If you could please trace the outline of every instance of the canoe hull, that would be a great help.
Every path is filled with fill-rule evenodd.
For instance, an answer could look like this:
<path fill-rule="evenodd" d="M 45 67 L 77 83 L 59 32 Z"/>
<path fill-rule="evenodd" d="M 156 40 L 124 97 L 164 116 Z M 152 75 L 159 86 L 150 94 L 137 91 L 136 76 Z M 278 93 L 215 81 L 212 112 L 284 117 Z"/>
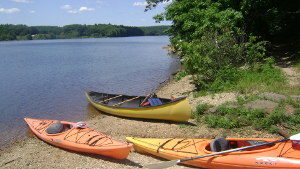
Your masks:
<path fill-rule="evenodd" d="M 169 104 L 158 105 L 160 106 L 134 108 L 127 108 L 108 106 L 95 102 L 89 95 L 86 91 L 85 95 L 88 101 L 96 108 L 101 111 L 111 114 L 119 116 L 130 117 L 134 118 L 155 119 L 165 120 L 176 121 L 186 121 L 190 118 L 191 114 L 191 109 L 188 102 L 187 98 L 178 101 L 167 103 Z"/>
<path fill-rule="evenodd" d="M 271 169 L 293 169 L 300 168 L 300 151 L 291 148 L 291 142 L 289 141 L 285 143 L 277 143 L 272 147 L 250 151 L 234 152 L 225 155 L 221 155 L 202 158 L 197 159 L 183 162 L 185 164 L 203 168 L 220 169 L 264 169 L 262 168 Z M 207 147 L 211 141 L 211 139 L 156 139 L 134 138 L 128 137 L 126 139 L 134 144 L 134 148 L 137 152 L 154 155 L 160 157 L 170 160 L 181 159 L 204 155 L 214 153 L 207 149 Z M 248 140 L 271 141 L 275 141 L 275 139 L 246 139 Z M 237 140 L 243 140 L 241 139 L 234 139 Z"/>
<path fill-rule="evenodd" d="M 82 129 L 71 128 L 71 129 L 61 133 L 57 134 L 49 134 L 45 131 L 48 127 L 57 122 L 57 120 L 44 120 L 36 119 L 24 118 L 30 128 L 37 137 L 50 144 L 58 147 L 74 151 L 80 152 L 97 154 L 114 158 L 119 159 L 123 159 L 127 157 L 133 145 L 115 140 L 104 134 L 91 129 L 90 128 Z M 62 124 L 66 124 L 74 126 L 76 124 L 71 122 L 61 121 Z"/>

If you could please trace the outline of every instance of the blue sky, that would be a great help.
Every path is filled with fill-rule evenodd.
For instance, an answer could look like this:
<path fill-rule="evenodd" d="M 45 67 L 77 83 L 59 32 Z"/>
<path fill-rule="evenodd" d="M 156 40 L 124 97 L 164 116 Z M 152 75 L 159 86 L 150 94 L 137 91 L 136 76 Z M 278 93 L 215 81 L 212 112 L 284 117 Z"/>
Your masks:
<path fill-rule="evenodd" d="M 108 24 L 108 23 L 120 25 L 135 26 L 169 25 L 170 22 L 155 23 L 152 17 L 164 11 L 165 4 L 160 5 L 156 8 L 147 12 L 144 12 L 145 6 L 145 0 L 0 0 L 0 24 L 25 24 L 30 26 L 39 25 L 50 25 L 61 26 L 71 24 L 92 24 L 99 23 Z"/>

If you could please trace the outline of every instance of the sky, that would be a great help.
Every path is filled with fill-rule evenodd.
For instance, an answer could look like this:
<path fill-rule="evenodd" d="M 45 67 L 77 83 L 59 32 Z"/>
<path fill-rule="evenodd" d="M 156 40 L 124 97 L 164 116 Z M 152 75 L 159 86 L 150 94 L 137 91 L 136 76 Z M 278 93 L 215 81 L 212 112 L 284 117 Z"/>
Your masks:
<path fill-rule="evenodd" d="M 162 4 L 152 10 L 145 12 L 144 11 L 146 4 L 146 0 L 0 0 L 0 24 L 24 24 L 30 26 L 44 25 L 53 26 L 62 26 L 70 24 L 106 24 L 110 23 L 111 24 L 131 26 L 142 26 L 165 25 L 169 25 L 171 22 L 165 21 L 156 24 L 152 17 L 155 15 L 164 12 L 164 7 L 168 4 Z"/>

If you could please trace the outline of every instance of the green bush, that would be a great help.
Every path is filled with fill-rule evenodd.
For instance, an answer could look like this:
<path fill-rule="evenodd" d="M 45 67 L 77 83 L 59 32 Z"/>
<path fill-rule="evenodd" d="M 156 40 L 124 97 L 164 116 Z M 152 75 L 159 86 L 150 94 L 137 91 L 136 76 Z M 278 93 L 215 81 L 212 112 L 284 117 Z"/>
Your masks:
<path fill-rule="evenodd" d="M 205 111 L 207 111 L 211 106 L 212 108 L 212 105 L 206 104 L 201 104 L 197 106 L 196 111 L 193 111 L 192 116 L 192 117 L 198 121 L 200 121 L 200 118 L 204 115 Z"/>
<path fill-rule="evenodd" d="M 183 77 L 187 76 L 187 72 L 182 70 L 183 71 L 179 71 L 175 76 L 175 80 L 178 81 L 182 79 Z"/>
<path fill-rule="evenodd" d="M 241 78 L 243 77 L 246 70 L 252 70 L 255 64 L 261 61 L 265 58 L 265 46 L 266 42 L 256 42 L 256 38 L 252 36 L 247 39 L 244 33 L 241 31 L 234 32 L 229 29 L 224 28 L 220 31 L 206 31 L 201 38 L 187 43 L 181 43 L 182 49 L 185 56 L 184 64 L 188 73 L 193 75 L 193 81 L 198 90 L 210 90 L 215 92 L 229 89 L 236 85 Z"/>

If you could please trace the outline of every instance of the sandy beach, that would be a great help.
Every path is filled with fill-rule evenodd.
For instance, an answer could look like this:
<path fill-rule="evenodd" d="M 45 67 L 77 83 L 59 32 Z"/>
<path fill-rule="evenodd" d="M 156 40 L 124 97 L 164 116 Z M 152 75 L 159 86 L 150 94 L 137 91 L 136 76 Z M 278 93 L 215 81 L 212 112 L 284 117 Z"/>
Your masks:
<path fill-rule="evenodd" d="M 18 141 L 9 147 L 0 152 L 0 168 L 53 168 L 140 168 L 145 165 L 158 162 L 162 160 L 148 155 L 138 154 L 133 149 L 126 160 L 116 160 L 98 155 L 73 152 L 52 146 L 39 139 L 28 130 L 29 138 Z M 281 138 L 280 136 L 271 134 L 261 131 L 256 131 L 249 127 L 229 130 L 208 128 L 203 124 L 196 124 L 195 120 L 191 119 L 186 123 L 181 123 L 165 121 L 151 120 L 144 120 L 118 117 L 98 112 L 93 106 L 88 105 L 88 109 L 94 112 L 94 116 L 86 120 L 90 127 L 96 130 L 110 135 L 112 138 L 125 141 L 125 137 L 142 137 L 173 138 L 177 137 L 184 138 L 194 137 L 203 138 L 213 138 L 222 136 L 231 137 L 264 137 Z M 188 76 L 179 81 L 171 80 L 163 85 L 156 93 L 160 97 L 164 97 L 168 98 L 172 96 L 177 97 L 185 95 L 195 88 L 190 82 L 190 77 Z M 235 100 L 236 93 L 223 93 L 218 95 L 194 98 L 192 94 L 187 95 L 191 106 L 195 110 L 196 105 L 202 103 L 209 103 L 214 105 L 218 105 L 231 100 Z M 171 168 L 193 168 L 183 165 L 177 166 Z"/>

